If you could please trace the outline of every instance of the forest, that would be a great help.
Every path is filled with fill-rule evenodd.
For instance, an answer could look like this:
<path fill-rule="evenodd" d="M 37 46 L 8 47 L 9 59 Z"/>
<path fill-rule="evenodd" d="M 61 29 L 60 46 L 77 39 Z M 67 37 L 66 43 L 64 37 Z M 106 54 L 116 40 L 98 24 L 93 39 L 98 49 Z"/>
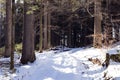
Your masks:
<path fill-rule="evenodd" d="M 120 0 L 0 0 L 0 69 L 0 80 L 120 80 L 120 75 L 114 75 L 109 72 L 111 68 L 109 69 L 113 63 L 115 66 L 117 63 L 118 67 L 114 69 L 120 68 L 120 11 Z M 80 69 L 77 71 L 82 71 L 82 69 L 87 70 L 92 70 L 89 64 L 90 61 L 94 69 L 100 69 L 100 67 L 105 67 L 104 71 L 100 70 L 101 73 L 93 71 L 94 77 L 90 77 L 92 73 L 84 72 L 73 74 L 78 77 L 74 79 L 72 74 L 70 77 L 70 74 L 64 75 L 61 73 L 57 72 L 58 68 L 53 66 L 60 62 L 59 57 L 63 57 L 63 64 L 59 65 L 64 67 L 62 69 L 58 69 L 64 72 L 70 70 L 64 69 L 69 66 L 64 66 L 63 65 L 71 64 L 66 62 L 70 62 L 74 64 L 77 61 L 75 69 Z M 28 70 L 31 75 L 39 75 L 37 76 L 29 77 L 30 75 L 21 71 L 17 72 L 17 70 L 22 70 L 22 67 L 26 67 L 23 69 L 27 70 L 26 65 L 33 67 Z M 58 77 L 52 76 L 50 79 L 49 77 L 52 72 L 55 72 L 62 75 Z M 33 68 L 34 65 L 35 64 L 40 66 L 34 69 L 40 71 L 35 73 L 35 71 Z M 88 63 L 80 62 L 85 58 L 87 59 Z M 54 60 L 58 62 L 55 64 L 52 63 Z M 49 74 L 46 79 L 44 78 L 46 74 Z M 44 70 L 38 69 L 42 66 Z M 87 74 L 87 77 L 83 77 L 85 73 Z M 77 68 L 81 65 L 81 69 Z M 15 78 L 14 74 L 18 75 Z M 97 76 L 101 74 L 104 76 Z M 56 71 L 52 70 L 53 67 Z M 100 59 L 104 57 L 106 59 Z M 113 68 L 112 66 L 113 71 L 116 73 Z M 36 78 L 40 76 L 42 78 Z M 34 72 L 30 71 L 33 69 Z M 97 65 L 97 68 L 94 66 Z M 48 57 L 44 59 L 44 57 Z M 86 64 L 88 68 L 86 68 Z M 4 70 L 4 72 L 1 71 Z M 42 72 L 43 71 L 43 75 Z M 120 70 L 119 73 L 120 74 Z"/>

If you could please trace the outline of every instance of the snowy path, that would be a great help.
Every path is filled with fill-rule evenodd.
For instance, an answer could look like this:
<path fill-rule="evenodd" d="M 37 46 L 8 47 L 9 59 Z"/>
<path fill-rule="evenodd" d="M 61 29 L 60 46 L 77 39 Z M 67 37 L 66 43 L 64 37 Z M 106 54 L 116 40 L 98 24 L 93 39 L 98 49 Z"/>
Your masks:
<path fill-rule="evenodd" d="M 49 52 L 45 52 L 44 54 L 36 54 L 37 58 L 36 62 L 33 64 L 26 65 L 21 67 L 17 69 L 17 74 L 14 76 L 14 80 L 86 80 L 101 79 L 103 75 L 100 73 L 103 71 L 101 66 L 95 65 L 92 62 L 88 61 L 88 58 L 99 57 L 105 55 L 100 51 L 98 49 L 99 53 L 97 51 L 96 54 L 93 50 L 95 49 L 84 50 L 80 49 L 74 49 L 72 50 L 55 54 L 54 53 L 53 51 Z M 93 55 L 94 53 L 94 57 Z"/>

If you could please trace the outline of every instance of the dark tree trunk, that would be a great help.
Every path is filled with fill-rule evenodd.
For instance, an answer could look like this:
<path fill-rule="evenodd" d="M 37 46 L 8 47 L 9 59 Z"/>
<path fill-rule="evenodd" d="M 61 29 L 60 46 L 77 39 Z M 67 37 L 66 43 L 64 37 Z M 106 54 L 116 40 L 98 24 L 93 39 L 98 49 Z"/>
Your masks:
<path fill-rule="evenodd" d="M 75 48 L 77 44 L 77 33 L 76 26 L 74 26 L 73 29 L 73 47 Z"/>
<path fill-rule="evenodd" d="M 52 47 L 51 46 L 51 13 L 49 11 L 48 16 L 48 48 Z"/>
<path fill-rule="evenodd" d="M 115 29 L 115 40 L 118 41 L 119 41 L 119 34 L 120 36 L 119 30 L 119 26 L 117 24 L 114 29 Z"/>
<path fill-rule="evenodd" d="M 68 47 L 70 47 L 71 49 L 72 45 L 72 33 L 71 26 L 68 31 L 68 39 L 67 43 Z"/>
<path fill-rule="evenodd" d="M 110 20 L 110 9 L 109 4 L 110 6 L 110 0 L 106 0 L 106 12 L 107 16 L 105 16 L 104 23 L 105 24 L 104 27 L 104 45 L 107 47 L 111 44 L 110 41 L 113 40 L 113 32 L 112 28 L 113 28 L 111 23 Z"/>
<path fill-rule="evenodd" d="M 15 0 L 12 0 L 12 33 L 11 38 L 12 36 L 11 40 L 11 44 L 12 44 L 11 48 L 11 52 L 10 63 L 10 69 L 13 70 L 14 68 L 14 51 L 15 45 L 14 47 L 15 43 Z"/>
<path fill-rule="evenodd" d="M 29 62 L 34 62 L 36 58 L 35 59 L 34 46 L 34 15 L 32 10 L 32 13 L 28 13 L 29 9 L 29 8 L 31 5 L 27 2 L 25 1 L 27 0 L 25 0 L 24 5 L 24 28 L 23 43 L 23 47 L 22 54 L 21 63 L 23 64 L 27 64 Z"/>
<path fill-rule="evenodd" d="M 12 8 L 11 3 L 12 1 L 11 0 L 7 0 L 6 3 L 6 21 L 5 34 L 5 52 L 4 57 L 10 57 L 12 50 Z"/>

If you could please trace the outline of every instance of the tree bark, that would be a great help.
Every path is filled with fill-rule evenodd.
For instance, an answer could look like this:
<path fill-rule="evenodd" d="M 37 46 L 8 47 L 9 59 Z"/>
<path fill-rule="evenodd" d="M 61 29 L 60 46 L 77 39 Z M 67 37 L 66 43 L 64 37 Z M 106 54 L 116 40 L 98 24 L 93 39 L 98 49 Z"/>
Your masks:
<path fill-rule="evenodd" d="M 48 16 L 48 48 L 52 47 L 51 46 L 51 13 L 49 11 Z"/>
<path fill-rule="evenodd" d="M 11 38 L 12 36 L 11 43 L 12 41 L 11 45 L 12 44 L 11 48 L 11 52 L 10 63 L 10 69 L 13 70 L 14 68 L 14 53 L 15 45 L 14 47 L 15 43 L 15 0 L 12 0 L 12 33 Z"/>
<path fill-rule="evenodd" d="M 40 35 L 39 46 L 39 50 L 41 54 L 43 47 L 43 31 L 42 18 L 42 0 L 41 1 L 41 5 L 40 9 L 41 7 L 40 11 L 41 9 L 40 16 Z"/>
<path fill-rule="evenodd" d="M 46 5 L 44 5 L 44 49 L 47 49 L 48 47 L 48 34 L 47 36 L 48 32 L 48 20 L 47 7 L 48 2 L 47 0 Z"/>
<path fill-rule="evenodd" d="M 6 21 L 5 34 L 5 52 L 4 57 L 10 57 L 12 50 L 12 5 L 11 7 L 12 3 L 11 5 L 11 0 L 7 0 L 6 3 Z"/>
<path fill-rule="evenodd" d="M 119 30 L 119 26 L 117 24 L 114 29 L 115 29 L 115 39 L 118 43 L 119 39 L 119 33 L 120 35 Z"/>
<path fill-rule="evenodd" d="M 29 11 L 29 7 L 32 5 L 28 5 L 31 3 L 27 2 L 25 1 L 27 0 L 24 0 L 24 28 L 23 41 L 23 45 L 22 54 L 21 63 L 23 64 L 27 64 L 29 62 L 34 62 L 36 58 L 35 59 L 34 46 L 34 32 L 35 34 L 34 29 L 34 15 L 32 10 L 32 13 L 26 13 Z"/>
<path fill-rule="evenodd" d="M 67 43 L 68 47 L 72 48 L 72 32 L 71 27 L 69 27 L 68 34 L 68 39 Z"/>
<path fill-rule="evenodd" d="M 101 7 L 101 0 L 95 0 L 94 13 L 94 41 L 93 46 L 96 47 L 101 47 L 102 46 L 102 42 L 101 29 L 101 22 L 102 18 Z"/>

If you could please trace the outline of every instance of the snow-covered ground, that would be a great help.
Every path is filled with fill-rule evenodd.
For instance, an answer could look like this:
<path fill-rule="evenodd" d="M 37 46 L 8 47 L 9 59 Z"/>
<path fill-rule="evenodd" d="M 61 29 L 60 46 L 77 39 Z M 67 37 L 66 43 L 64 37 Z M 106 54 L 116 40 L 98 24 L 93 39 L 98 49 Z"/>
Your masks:
<path fill-rule="evenodd" d="M 16 54 L 15 57 L 15 66 L 16 70 L 14 72 L 10 71 L 9 70 L 9 58 L 1 58 L 0 61 L 0 80 L 104 80 L 108 78 L 110 78 L 110 80 L 120 80 L 120 63 L 118 63 L 111 61 L 109 66 L 107 67 L 109 68 L 105 68 L 102 66 L 97 64 L 93 64 L 92 62 L 87 59 L 92 58 L 97 58 L 102 62 L 104 62 L 105 58 L 105 54 L 107 51 L 112 54 L 118 53 L 117 52 L 117 51 L 120 47 L 118 46 L 108 50 L 103 49 L 87 48 L 82 48 L 68 49 L 68 52 L 67 50 L 62 52 L 58 50 L 59 51 L 45 51 L 42 53 L 37 53 L 36 51 L 36 57 L 37 57 L 35 62 L 34 63 L 30 63 L 27 65 L 21 65 L 19 62 L 20 58 L 21 57 Z M 3 64 L 4 62 L 4 66 Z"/>

